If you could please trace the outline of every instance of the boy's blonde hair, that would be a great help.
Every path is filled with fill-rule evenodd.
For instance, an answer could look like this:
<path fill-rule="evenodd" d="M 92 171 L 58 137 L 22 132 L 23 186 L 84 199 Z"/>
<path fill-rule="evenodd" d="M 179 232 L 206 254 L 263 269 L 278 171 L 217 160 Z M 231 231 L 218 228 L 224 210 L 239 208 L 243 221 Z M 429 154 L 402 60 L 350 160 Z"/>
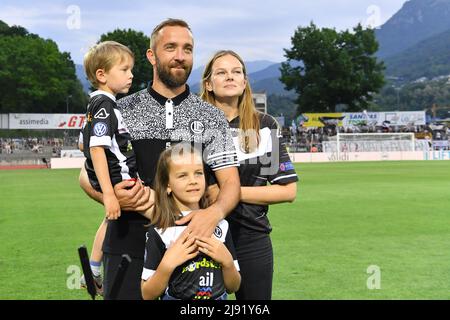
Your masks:
<path fill-rule="evenodd" d="M 99 84 L 96 76 L 96 72 L 98 69 L 102 69 L 107 72 L 115 65 L 122 62 L 127 56 L 131 57 L 134 61 L 134 54 L 129 48 L 124 45 L 114 41 L 104 41 L 93 46 L 87 53 L 84 57 L 84 68 L 88 79 L 94 88 L 98 88 Z"/>

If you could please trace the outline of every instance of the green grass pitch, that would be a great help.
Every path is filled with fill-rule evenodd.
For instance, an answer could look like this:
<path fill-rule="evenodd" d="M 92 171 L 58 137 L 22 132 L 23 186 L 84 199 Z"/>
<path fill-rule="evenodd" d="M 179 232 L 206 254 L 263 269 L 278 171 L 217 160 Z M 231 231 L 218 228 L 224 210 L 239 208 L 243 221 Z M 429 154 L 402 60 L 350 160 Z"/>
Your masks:
<path fill-rule="evenodd" d="M 273 299 L 449 299 L 450 295 L 450 161 L 413 161 L 409 162 L 382 162 L 295 164 L 300 178 L 297 199 L 293 204 L 272 205 L 269 215 L 273 228 L 272 238 L 275 258 Z M 89 299 L 84 290 L 71 289 L 79 264 L 77 249 L 79 245 L 86 244 L 90 250 L 95 232 L 103 216 L 103 208 L 85 196 L 77 184 L 78 170 L 45 170 L 0 170 L 0 299 Z M 368 266 L 377 266 L 380 271 L 377 275 L 379 289 L 367 288 L 374 276 Z"/>

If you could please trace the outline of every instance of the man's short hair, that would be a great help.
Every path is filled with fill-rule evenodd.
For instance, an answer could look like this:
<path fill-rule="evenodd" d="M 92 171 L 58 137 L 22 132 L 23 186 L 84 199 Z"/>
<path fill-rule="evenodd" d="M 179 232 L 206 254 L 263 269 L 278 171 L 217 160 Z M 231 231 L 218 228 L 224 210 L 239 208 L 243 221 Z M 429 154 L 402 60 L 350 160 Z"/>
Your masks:
<path fill-rule="evenodd" d="M 96 75 L 96 71 L 99 69 L 104 69 L 106 73 L 115 65 L 122 62 L 126 57 L 131 57 L 134 61 L 134 54 L 129 48 L 124 45 L 114 41 L 105 41 L 97 44 L 90 49 L 87 53 L 84 58 L 84 67 L 86 75 L 93 87 L 98 88 L 99 84 Z"/>
<path fill-rule="evenodd" d="M 157 40 L 158 34 L 160 30 L 167 26 L 178 26 L 183 27 L 187 29 L 192 33 L 192 31 L 186 21 L 179 19 L 177 19 L 169 18 L 157 25 L 153 30 L 151 34 L 150 41 L 150 48 L 155 51 Z"/>

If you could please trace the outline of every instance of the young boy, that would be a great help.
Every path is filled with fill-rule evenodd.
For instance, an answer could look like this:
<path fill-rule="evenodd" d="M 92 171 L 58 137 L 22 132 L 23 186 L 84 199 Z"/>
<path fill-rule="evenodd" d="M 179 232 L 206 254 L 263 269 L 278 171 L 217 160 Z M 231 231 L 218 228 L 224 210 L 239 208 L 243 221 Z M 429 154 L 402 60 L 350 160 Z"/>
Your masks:
<path fill-rule="evenodd" d="M 116 105 L 116 95 L 120 93 L 127 93 L 131 87 L 133 75 L 132 70 L 134 63 L 134 56 L 130 49 L 119 43 L 112 41 L 106 41 L 98 44 L 89 50 L 84 59 L 84 67 L 87 76 L 92 85 L 98 90 L 91 93 L 86 115 L 86 119 L 80 137 L 80 147 L 86 157 L 85 167 L 92 187 L 98 191 L 102 191 L 106 218 L 99 227 L 94 242 L 90 262 L 98 294 L 102 294 L 101 262 L 103 254 L 101 250 L 106 231 L 107 219 L 112 220 L 118 219 L 121 214 L 120 206 L 114 192 L 113 186 L 121 181 L 131 179 L 137 179 L 136 159 L 131 145 L 129 132 Z M 86 287 L 84 275 L 81 280 L 81 286 Z M 141 213 L 149 219 L 150 212 Z"/>

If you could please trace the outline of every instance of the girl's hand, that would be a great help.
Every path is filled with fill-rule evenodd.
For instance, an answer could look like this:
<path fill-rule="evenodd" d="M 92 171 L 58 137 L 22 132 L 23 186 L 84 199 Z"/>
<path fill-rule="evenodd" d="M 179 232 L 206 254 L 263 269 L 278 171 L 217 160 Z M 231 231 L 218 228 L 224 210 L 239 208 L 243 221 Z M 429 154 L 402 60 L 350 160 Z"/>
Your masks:
<path fill-rule="evenodd" d="M 233 259 L 229 251 L 223 243 L 219 240 L 213 236 L 211 237 L 203 237 L 197 238 L 196 243 L 199 251 L 207 255 L 224 266 L 228 266 L 233 263 Z"/>
<path fill-rule="evenodd" d="M 165 253 L 163 259 L 160 263 L 172 269 L 173 269 L 185 262 L 192 259 L 198 255 L 198 251 L 197 246 L 195 242 L 195 238 L 188 239 L 189 233 L 182 233 L 176 241 L 172 242 L 170 246 Z"/>

